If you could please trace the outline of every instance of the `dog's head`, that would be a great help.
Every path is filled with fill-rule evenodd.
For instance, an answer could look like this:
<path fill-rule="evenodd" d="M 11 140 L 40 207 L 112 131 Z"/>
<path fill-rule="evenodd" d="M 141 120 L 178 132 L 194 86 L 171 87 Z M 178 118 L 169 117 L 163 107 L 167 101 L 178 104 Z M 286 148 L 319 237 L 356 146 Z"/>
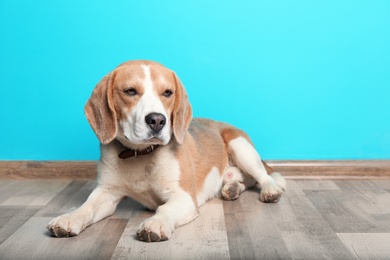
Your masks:
<path fill-rule="evenodd" d="M 192 110 L 187 95 L 183 86 L 176 74 L 162 65 L 151 61 L 130 61 L 119 66 L 103 78 L 97 85 L 85 106 L 85 114 L 93 130 L 102 144 L 108 144 L 116 138 L 124 145 L 130 148 L 138 149 L 157 144 L 166 145 L 173 135 L 178 143 L 182 143 L 192 118 Z"/>

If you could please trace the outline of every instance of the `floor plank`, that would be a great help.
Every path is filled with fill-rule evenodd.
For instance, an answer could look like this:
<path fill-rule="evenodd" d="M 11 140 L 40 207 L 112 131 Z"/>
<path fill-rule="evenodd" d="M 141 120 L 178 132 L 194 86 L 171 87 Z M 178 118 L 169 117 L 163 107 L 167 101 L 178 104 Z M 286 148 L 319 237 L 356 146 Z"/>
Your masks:
<path fill-rule="evenodd" d="M 172 238 L 168 241 L 157 243 L 146 243 L 136 240 L 135 235 L 138 227 L 144 219 L 153 215 L 153 212 L 141 211 L 129 220 L 129 222 L 119 242 L 112 259 L 229 259 L 229 250 L 227 241 L 225 224 L 224 223 L 222 202 L 219 200 L 212 200 L 200 209 L 200 216 L 190 223 L 175 230 Z"/>
<path fill-rule="evenodd" d="M 0 180 L 0 259 L 172 259 L 390 259 L 388 243 L 390 239 L 390 180 L 370 180 L 289 179 L 287 190 L 278 204 L 267 204 L 259 201 L 259 189 L 245 191 L 237 201 L 223 201 L 216 199 L 205 204 L 200 210 L 201 214 L 196 220 L 175 230 L 173 236 L 169 241 L 158 243 L 145 243 L 137 240 L 135 234 L 140 223 L 146 218 L 155 214 L 130 198 L 124 199 L 119 205 L 114 215 L 88 228 L 77 237 L 65 239 L 52 238 L 46 230 L 47 223 L 54 217 L 79 207 L 87 198 L 96 185 L 96 181 L 80 180 Z"/>
<path fill-rule="evenodd" d="M 339 239 L 332 228 L 300 188 L 296 181 L 290 180 L 288 183 L 288 188 L 284 197 L 276 207 L 270 207 L 271 218 L 275 220 L 277 226 L 288 249 L 289 255 L 294 259 L 354 259 L 350 253 Z"/>
<path fill-rule="evenodd" d="M 390 232 L 390 194 L 368 180 L 356 180 L 352 181 L 338 180 L 333 181 L 341 188 L 338 190 L 327 191 L 311 190 L 305 190 L 305 194 L 324 218 L 336 233 L 361 233 L 386 232 Z"/>
<path fill-rule="evenodd" d="M 4 206 L 0 206 L 0 244 L 2 243 L 17 230 L 27 221 L 41 208 L 39 207 L 30 206 L 26 207 Z"/>
<path fill-rule="evenodd" d="M 82 205 L 86 200 L 96 185 L 96 181 L 81 181 L 77 180 L 70 183 L 62 190 L 43 208 L 38 212 L 36 216 L 45 217 L 54 217 L 71 211 Z"/>
<path fill-rule="evenodd" d="M 318 190 L 316 191 L 323 190 L 340 190 L 340 187 L 335 184 L 333 180 L 329 180 L 327 179 L 323 180 L 321 179 L 317 180 L 309 179 L 304 179 L 302 180 L 297 180 L 295 181 L 296 183 L 303 191 L 308 190 Z"/>
<path fill-rule="evenodd" d="M 18 192 L 18 186 L 20 186 L 20 185 L 19 181 L 10 179 L 11 180 L 5 179 L 0 179 L 0 205 L 11 197 Z"/>
<path fill-rule="evenodd" d="M 390 192 L 390 179 L 385 179 L 387 180 L 369 180 L 377 186 L 381 188 L 387 192 Z"/>
<path fill-rule="evenodd" d="M 230 252 L 232 259 L 289 259 L 289 253 L 277 226 L 270 213 L 269 208 L 278 204 L 266 204 L 259 201 L 259 190 L 249 190 L 241 194 L 240 199 L 233 201 L 224 201 L 225 216 Z"/>
<path fill-rule="evenodd" d="M 12 183 L 12 188 L 15 192 L 7 199 L 0 204 L 1 205 L 31 205 L 29 206 L 38 205 L 45 205 L 61 190 L 69 184 L 70 180 L 23 180 Z"/>
<path fill-rule="evenodd" d="M 78 236 L 71 238 L 52 238 L 44 228 L 51 219 L 46 217 L 33 217 L 19 228 L 16 232 L 0 245 L 0 259 L 91 259 L 109 259 L 113 252 L 127 222 L 127 220 L 109 219 L 96 224 L 87 229 Z"/>
<path fill-rule="evenodd" d="M 390 259 L 390 248 L 389 244 L 390 240 L 390 233 L 338 233 L 339 238 L 340 238 L 354 256 L 358 259 Z"/>

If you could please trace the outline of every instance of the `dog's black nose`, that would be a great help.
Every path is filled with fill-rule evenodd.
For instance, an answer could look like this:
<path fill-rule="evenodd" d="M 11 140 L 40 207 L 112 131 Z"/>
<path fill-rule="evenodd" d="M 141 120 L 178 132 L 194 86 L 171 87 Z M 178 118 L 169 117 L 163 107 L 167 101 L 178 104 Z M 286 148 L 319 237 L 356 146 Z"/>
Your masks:
<path fill-rule="evenodd" d="M 163 114 L 157 113 L 150 113 L 145 117 L 145 121 L 155 133 L 157 133 L 165 126 L 166 122 L 166 118 Z"/>

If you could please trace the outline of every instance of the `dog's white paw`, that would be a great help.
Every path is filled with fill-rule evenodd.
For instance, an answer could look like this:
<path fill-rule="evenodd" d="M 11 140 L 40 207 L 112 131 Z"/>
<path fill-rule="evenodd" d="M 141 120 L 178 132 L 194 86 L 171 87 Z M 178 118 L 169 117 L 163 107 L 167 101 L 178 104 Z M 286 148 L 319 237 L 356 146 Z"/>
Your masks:
<path fill-rule="evenodd" d="M 85 226 L 83 226 L 83 221 L 77 218 L 72 218 L 70 214 L 65 214 L 53 219 L 52 219 L 49 223 L 47 227 L 51 234 L 57 237 L 70 237 L 78 235 L 79 233 L 85 229 Z"/>
<path fill-rule="evenodd" d="M 151 242 L 158 242 L 168 240 L 171 236 L 172 233 L 174 229 L 174 227 L 170 225 L 169 224 L 168 222 L 159 217 L 154 216 L 152 217 L 147 219 L 141 224 L 139 229 L 137 233 L 138 238 L 142 241 Z"/>
<path fill-rule="evenodd" d="M 283 193 L 283 191 L 284 189 L 274 182 L 272 181 L 273 182 L 268 182 L 264 184 L 261 188 L 260 196 L 260 200 L 263 202 L 265 202 L 269 203 L 270 202 L 274 202 L 274 203 L 278 202 Z"/>

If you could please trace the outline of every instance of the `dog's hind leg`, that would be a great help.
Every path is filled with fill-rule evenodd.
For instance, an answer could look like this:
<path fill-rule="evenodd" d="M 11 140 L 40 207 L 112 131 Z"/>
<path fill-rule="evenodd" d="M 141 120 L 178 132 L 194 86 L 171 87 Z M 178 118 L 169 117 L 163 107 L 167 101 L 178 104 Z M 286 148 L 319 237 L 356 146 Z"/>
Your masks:
<path fill-rule="evenodd" d="M 252 144 L 247 140 L 246 136 L 238 135 L 234 138 L 230 138 L 230 140 L 225 140 L 230 158 L 233 164 L 240 168 L 244 172 L 252 176 L 254 179 L 261 187 L 260 200 L 264 202 L 277 202 L 280 198 L 285 188 L 286 183 L 283 177 L 278 173 L 274 173 L 268 174 L 266 168 L 261 159 L 259 155 Z M 235 133 L 237 134 L 239 130 Z"/>
<path fill-rule="evenodd" d="M 221 192 L 222 197 L 226 200 L 234 200 L 238 199 L 241 193 L 248 188 L 253 187 L 256 183 L 256 182 L 252 177 L 245 173 L 241 171 L 238 167 L 230 166 L 225 170 L 223 177 L 223 184 Z"/>

